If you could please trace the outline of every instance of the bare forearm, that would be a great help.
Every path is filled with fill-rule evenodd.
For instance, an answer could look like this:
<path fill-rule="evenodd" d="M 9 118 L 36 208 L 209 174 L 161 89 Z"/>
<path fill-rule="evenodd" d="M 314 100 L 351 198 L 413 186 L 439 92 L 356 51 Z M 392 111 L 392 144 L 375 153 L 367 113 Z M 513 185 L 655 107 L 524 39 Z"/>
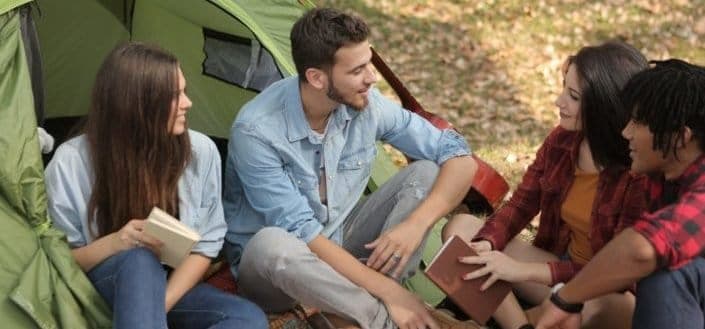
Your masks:
<path fill-rule="evenodd" d="M 441 167 L 437 178 L 432 188 L 427 197 L 412 213 L 409 217 L 410 220 L 429 228 L 440 218 L 455 208 L 463 199 L 469 190 L 477 168 L 477 164 L 471 156 L 462 156 L 447 160 Z"/>
<path fill-rule="evenodd" d="M 533 263 L 526 263 L 527 269 L 527 273 L 528 281 L 539 283 L 549 285 L 553 282 L 551 271 L 548 264 L 544 262 L 542 263 L 535 262 Z"/>
<path fill-rule="evenodd" d="M 85 246 L 73 249 L 72 252 L 74 258 L 84 272 L 88 272 L 94 267 L 113 255 L 119 251 L 114 241 L 115 237 L 115 233 L 101 237 Z"/>
<path fill-rule="evenodd" d="M 618 235 L 610 242 L 564 287 L 560 291 L 560 297 L 569 302 L 574 303 L 583 302 L 596 297 L 628 288 L 633 284 L 657 269 L 657 260 L 655 252 L 652 246 L 643 236 L 632 229 L 628 228 Z"/>
<path fill-rule="evenodd" d="M 398 285 L 395 281 L 364 265 L 346 251 L 334 243 L 320 235 L 308 244 L 310 249 L 322 260 L 328 264 L 339 273 L 357 285 L 364 288 L 373 295 L 379 298 L 383 298 L 387 290 L 391 286 Z"/>
<path fill-rule="evenodd" d="M 183 295 L 196 285 L 200 281 L 210 265 L 210 258 L 197 254 L 190 254 L 172 273 L 166 286 L 165 304 L 167 312 L 183 297 Z"/>

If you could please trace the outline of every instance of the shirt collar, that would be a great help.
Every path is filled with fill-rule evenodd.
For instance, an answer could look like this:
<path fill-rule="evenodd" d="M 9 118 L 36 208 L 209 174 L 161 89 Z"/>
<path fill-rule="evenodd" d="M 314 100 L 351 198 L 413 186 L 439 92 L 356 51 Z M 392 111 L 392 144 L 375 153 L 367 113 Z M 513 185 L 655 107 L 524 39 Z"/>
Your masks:
<path fill-rule="evenodd" d="M 705 154 L 701 155 L 686 168 L 679 178 L 673 181 L 679 186 L 683 188 L 689 189 L 690 186 L 701 180 L 705 181 Z M 703 179 L 699 178 L 703 177 Z"/>
<path fill-rule="evenodd" d="M 570 131 L 558 126 L 557 128 L 560 132 L 555 141 L 553 146 L 566 150 L 572 150 L 576 149 L 579 144 L 582 140 L 582 132 L 578 131 Z"/>
<path fill-rule="evenodd" d="M 291 85 L 286 86 L 287 94 L 285 98 L 284 107 L 287 129 L 287 137 L 290 142 L 294 142 L 308 137 L 310 133 L 309 125 L 304 113 L 302 102 L 298 77 L 294 75 L 288 83 Z M 351 120 L 352 116 L 350 112 L 358 112 L 345 105 L 340 104 L 332 113 L 331 118 L 335 124 Z"/>
<path fill-rule="evenodd" d="M 583 135 L 581 131 L 570 131 L 558 126 L 559 133 L 556 137 L 553 143 L 554 147 L 569 152 L 570 156 L 570 160 L 574 163 L 576 162 L 579 153 L 579 149 L 580 143 L 583 139 Z"/>
<path fill-rule="evenodd" d="M 287 82 L 286 91 L 286 95 L 284 105 L 284 111 L 287 129 L 287 137 L 290 143 L 308 137 L 308 124 L 304 114 L 301 97 L 298 76 L 294 76 Z"/>

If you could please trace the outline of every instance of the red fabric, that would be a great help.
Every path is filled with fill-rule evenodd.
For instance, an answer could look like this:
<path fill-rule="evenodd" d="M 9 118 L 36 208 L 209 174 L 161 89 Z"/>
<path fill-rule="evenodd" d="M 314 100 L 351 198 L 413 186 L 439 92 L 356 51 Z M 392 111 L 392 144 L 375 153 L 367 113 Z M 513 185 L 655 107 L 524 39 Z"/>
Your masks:
<path fill-rule="evenodd" d="M 676 269 L 686 264 L 696 257 L 702 256 L 705 249 L 705 155 L 699 158 L 688 167 L 679 178 L 672 182 L 666 182 L 662 178 L 651 181 L 649 192 L 651 209 L 656 210 L 636 220 L 633 228 L 650 241 L 656 251 L 660 264 L 671 269 Z M 674 193 L 664 193 L 669 187 Z"/>
<path fill-rule="evenodd" d="M 206 282 L 224 291 L 229 292 L 233 294 L 237 294 L 237 285 L 231 272 L 228 265 L 224 264 L 219 270 L 206 280 Z"/>
<path fill-rule="evenodd" d="M 475 240 L 484 239 L 490 241 L 495 249 L 500 250 L 526 226 L 541 211 L 538 232 L 533 244 L 560 257 L 565 256 L 570 237 L 570 229 L 560 217 L 560 208 L 573 182 L 579 146 L 583 136 L 579 133 L 570 131 L 557 127 L 548 136 L 537 153 L 535 161 L 530 165 L 520 184 L 509 201 L 491 216 L 475 238 Z M 617 172 L 604 170 L 599 175 L 597 191 L 592 209 L 590 238 L 593 252 L 597 253 L 614 235 L 632 224 L 646 208 L 646 178 L 642 176 L 634 176 L 625 168 Z M 582 268 L 579 264 L 567 260 L 548 263 L 552 274 L 553 283 L 566 282 Z"/>

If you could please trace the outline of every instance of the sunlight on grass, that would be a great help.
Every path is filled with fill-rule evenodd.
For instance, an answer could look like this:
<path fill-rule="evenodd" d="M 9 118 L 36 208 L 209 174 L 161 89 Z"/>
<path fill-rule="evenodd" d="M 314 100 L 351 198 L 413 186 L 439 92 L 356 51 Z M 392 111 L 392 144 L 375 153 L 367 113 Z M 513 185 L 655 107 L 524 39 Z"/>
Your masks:
<path fill-rule="evenodd" d="M 559 68 L 564 59 L 583 46 L 595 44 L 615 38 L 624 40 L 641 49 L 650 60 L 677 57 L 703 64 L 705 55 L 705 0 L 688 1 L 684 0 L 612 0 L 585 2 L 576 0 L 552 1 L 486 0 L 482 1 L 460 0 L 318 0 L 317 4 L 331 6 L 357 13 L 366 19 L 372 28 L 371 41 L 380 54 L 427 111 L 438 114 L 451 122 L 465 135 L 474 151 L 503 174 L 514 189 L 541 142 L 556 123 L 556 110 L 553 102 L 560 89 L 562 77 Z M 390 89 L 383 82 L 380 87 L 387 95 Z"/>

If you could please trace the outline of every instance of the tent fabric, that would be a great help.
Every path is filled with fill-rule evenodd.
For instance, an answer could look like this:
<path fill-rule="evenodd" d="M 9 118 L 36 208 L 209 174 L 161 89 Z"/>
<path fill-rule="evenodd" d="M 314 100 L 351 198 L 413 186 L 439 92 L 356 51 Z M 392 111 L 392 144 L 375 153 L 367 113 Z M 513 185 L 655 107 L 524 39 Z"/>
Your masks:
<path fill-rule="evenodd" d="M 8 12 L 13 9 L 18 7 L 26 3 L 28 3 L 32 1 L 33 0 L 5 0 L 1 2 L 0 3 L 0 14 L 3 14 Z"/>
<path fill-rule="evenodd" d="M 15 9 L 0 14 L 0 132 L 0 153 L 4 155 L 0 165 L 0 251 L 0 316 L 3 328 L 107 328 L 111 326 L 109 310 L 79 267 L 75 263 L 62 233 L 51 227 L 46 208 L 46 197 L 43 179 L 43 171 L 37 134 L 32 89 L 20 28 L 19 11 Z"/>
<path fill-rule="evenodd" d="M 105 55 L 120 41 L 132 40 L 155 43 L 176 55 L 179 60 L 188 84 L 189 95 L 194 104 L 189 114 L 189 126 L 214 137 L 227 138 L 231 124 L 239 108 L 257 93 L 203 74 L 203 66 L 206 59 L 204 48 L 206 30 L 213 31 L 256 41 L 271 54 L 282 76 L 294 75 L 296 71 L 290 55 L 289 33 L 292 23 L 308 9 L 316 6 L 308 0 L 221 0 L 199 1 L 165 0 L 75 0 L 69 1 L 35 0 L 42 15 L 35 15 L 45 69 L 46 85 L 46 103 L 45 112 L 47 118 L 75 117 L 87 114 L 90 98 L 90 91 L 98 68 Z"/>
<path fill-rule="evenodd" d="M 91 95 L 91 90 L 98 68 L 107 54 L 119 42 L 129 40 L 130 35 L 124 24 L 124 18 L 115 5 L 108 6 L 107 3 L 119 1 L 74 0 L 68 1 L 38 0 L 34 2 L 38 8 L 33 13 L 38 33 L 45 78 L 45 118 L 80 116 L 87 113 Z M 119 7 L 122 8 L 122 0 Z"/>
<path fill-rule="evenodd" d="M 20 8 L 20 28 L 27 58 L 27 62 L 31 80 L 35 108 L 36 118 L 40 127 L 44 117 L 44 96 L 43 79 L 38 38 L 35 25 L 31 15 L 32 5 L 25 5 Z"/>

